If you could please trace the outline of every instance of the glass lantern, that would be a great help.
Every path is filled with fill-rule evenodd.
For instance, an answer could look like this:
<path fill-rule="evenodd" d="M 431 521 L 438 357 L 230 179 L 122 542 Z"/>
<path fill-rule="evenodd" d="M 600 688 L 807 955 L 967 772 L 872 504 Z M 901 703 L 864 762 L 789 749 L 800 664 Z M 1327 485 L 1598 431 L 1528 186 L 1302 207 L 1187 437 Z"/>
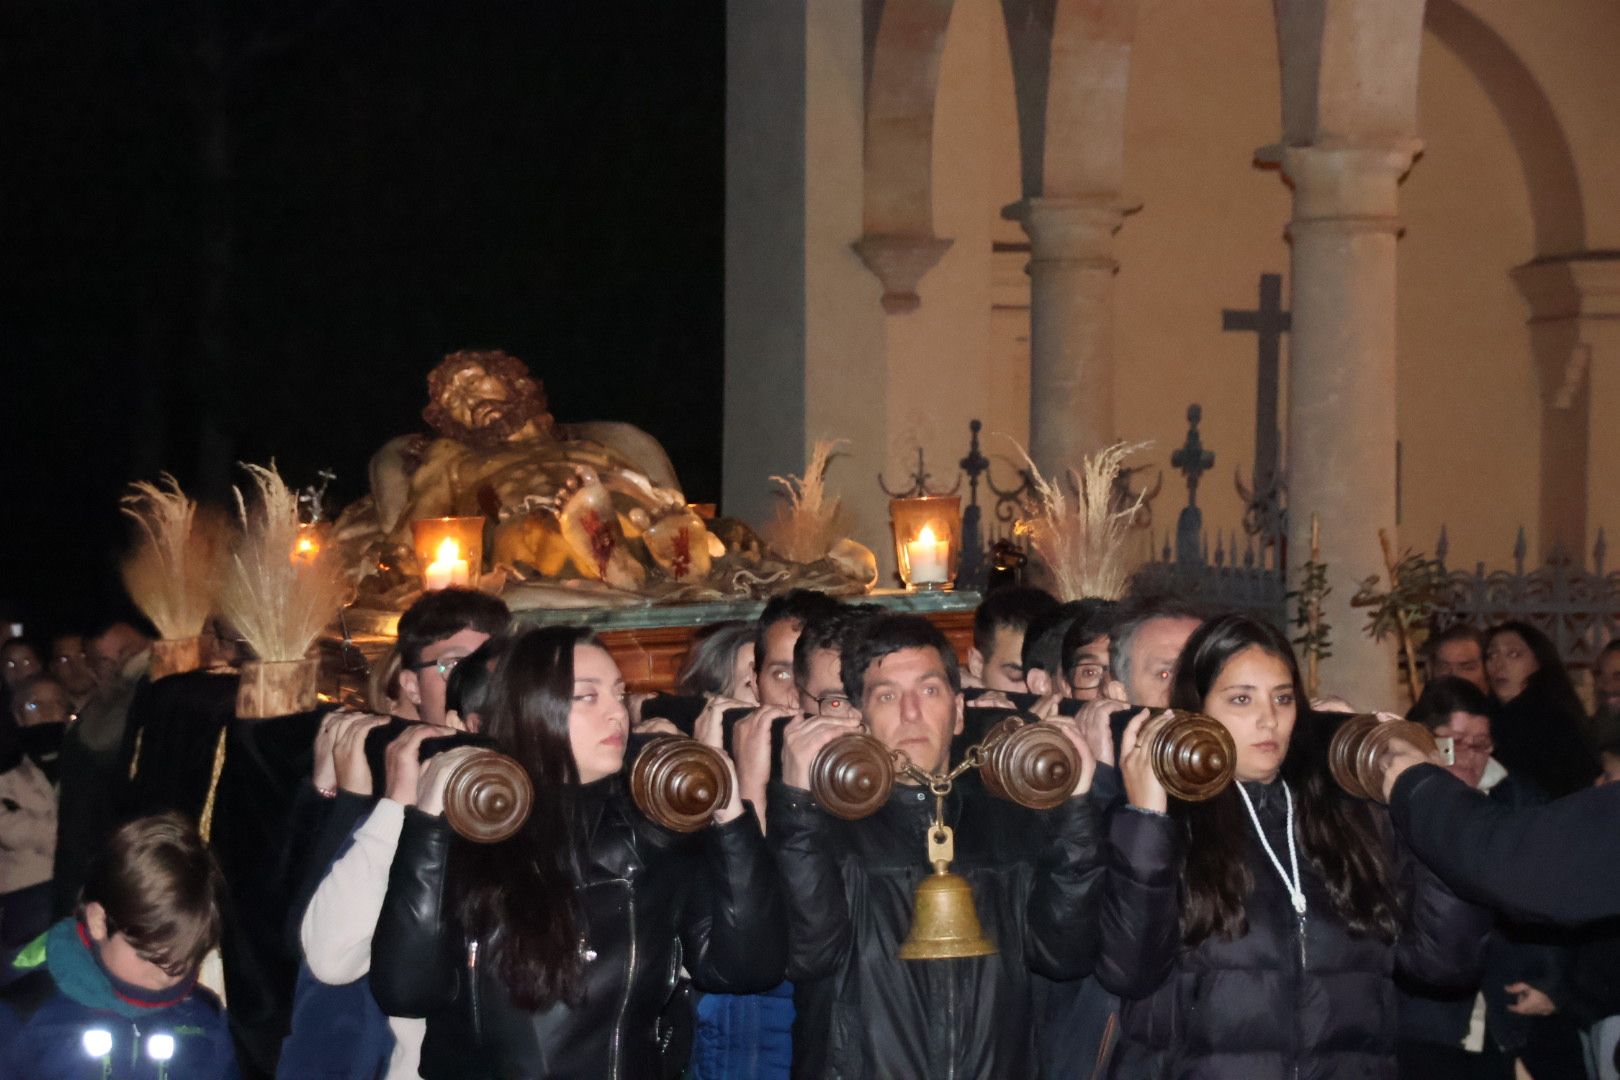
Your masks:
<path fill-rule="evenodd" d="M 413 547 L 422 573 L 424 590 L 431 591 L 448 587 L 475 587 L 482 570 L 482 553 L 484 517 L 469 516 L 412 520 Z"/>
<path fill-rule="evenodd" d="M 299 524 L 291 555 L 294 563 L 312 563 L 318 559 L 325 545 L 329 542 L 331 531 L 331 523 L 324 521 Z"/>
<path fill-rule="evenodd" d="M 892 499 L 890 503 L 891 523 L 895 546 L 896 562 L 901 579 L 907 589 L 948 589 L 954 581 L 961 550 L 960 498 L 954 495 L 929 495 Z"/>

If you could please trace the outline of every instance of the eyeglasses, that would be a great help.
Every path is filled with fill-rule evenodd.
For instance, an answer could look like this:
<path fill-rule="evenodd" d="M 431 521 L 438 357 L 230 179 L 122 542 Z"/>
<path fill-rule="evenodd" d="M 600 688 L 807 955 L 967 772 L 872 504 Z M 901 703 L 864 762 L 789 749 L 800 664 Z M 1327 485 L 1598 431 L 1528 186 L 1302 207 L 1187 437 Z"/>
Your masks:
<path fill-rule="evenodd" d="M 1100 665 L 1087 663 L 1076 665 L 1072 672 L 1070 683 L 1071 687 L 1076 690 L 1088 690 L 1100 688 L 1107 670 Z"/>
<path fill-rule="evenodd" d="M 1462 738 L 1453 736 L 1453 745 L 1456 750 L 1465 750 L 1480 754 L 1489 755 L 1494 751 L 1494 741 L 1487 737 Z"/>
<path fill-rule="evenodd" d="M 436 669 L 442 678 L 448 678 L 457 666 L 465 657 L 457 655 L 443 657 L 437 660 L 417 665 L 415 671 L 425 671 L 431 668 Z"/>

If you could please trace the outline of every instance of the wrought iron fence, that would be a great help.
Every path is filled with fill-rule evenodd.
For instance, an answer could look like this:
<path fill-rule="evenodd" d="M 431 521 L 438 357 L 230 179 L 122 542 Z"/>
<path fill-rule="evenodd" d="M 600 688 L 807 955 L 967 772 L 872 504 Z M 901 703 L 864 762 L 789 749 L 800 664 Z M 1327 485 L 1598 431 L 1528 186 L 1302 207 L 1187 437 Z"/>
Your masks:
<path fill-rule="evenodd" d="M 1513 547 L 1513 570 L 1486 571 L 1483 561 L 1472 571 L 1448 569 L 1452 599 L 1446 611 L 1437 619 L 1437 630 L 1461 622 L 1483 630 L 1502 621 L 1522 620 L 1540 629 L 1552 639 L 1567 664 L 1574 669 L 1588 668 L 1605 645 L 1620 635 L 1620 572 L 1605 570 L 1606 536 L 1600 529 L 1592 551 L 1590 566 L 1555 547 L 1542 566 L 1526 570 L 1527 545 L 1524 529 L 1520 527 Z M 1435 558 L 1444 566 L 1450 543 L 1444 527 L 1435 546 Z"/>
<path fill-rule="evenodd" d="M 1216 454 L 1203 444 L 1199 431 L 1201 407 L 1189 406 L 1187 439 L 1171 456 L 1171 466 L 1186 479 L 1187 502 L 1178 515 L 1175 529 L 1154 546 L 1151 558 L 1136 571 L 1132 588 L 1196 598 L 1215 608 L 1243 611 L 1287 628 L 1290 611 L 1287 589 L 1286 509 L 1276 514 L 1251 514 L 1245 505 L 1245 532 L 1208 533 L 1197 500 L 1201 477 L 1213 468 Z M 1524 620 L 1547 633 L 1572 669 L 1588 668 L 1608 642 L 1620 637 L 1620 570 L 1606 569 L 1606 538 L 1600 529 L 1589 562 L 1554 549 L 1543 566 L 1526 569 L 1527 541 L 1521 526 L 1512 553 L 1512 570 L 1487 571 L 1483 562 L 1470 571 L 1449 569 L 1450 601 L 1436 621 L 1436 630 L 1461 622 L 1483 629 L 1507 620 Z M 959 587 L 982 587 L 995 545 L 1013 543 L 1013 524 L 1027 512 L 1031 480 L 1028 470 L 1017 470 L 1016 483 L 1000 487 L 991 475 L 991 462 L 980 449 L 981 423 L 971 423 L 969 452 L 958 464 L 969 485 L 963 512 L 963 555 Z M 1448 532 L 1442 527 L 1433 555 L 1444 566 L 1449 550 Z M 928 479 L 919 455 L 917 480 Z M 986 500 L 981 506 L 981 480 Z"/>

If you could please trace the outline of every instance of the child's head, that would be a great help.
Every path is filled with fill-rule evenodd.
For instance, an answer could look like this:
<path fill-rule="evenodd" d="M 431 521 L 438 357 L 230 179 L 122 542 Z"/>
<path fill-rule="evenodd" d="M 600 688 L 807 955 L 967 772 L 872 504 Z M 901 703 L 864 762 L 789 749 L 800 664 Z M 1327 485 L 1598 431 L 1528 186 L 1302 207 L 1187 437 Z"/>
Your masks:
<path fill-rule="evenodd" d="M 81 895 L 79 915 L 99 950 L 103 964 L 117 978 L 148 990 L 163 990 L 190 977 L 220 938 L 219 896 L 222 885 L 221 873 L 192 823 L 174 812 L 134 820 L 117 829 L 94 863 Z"/>

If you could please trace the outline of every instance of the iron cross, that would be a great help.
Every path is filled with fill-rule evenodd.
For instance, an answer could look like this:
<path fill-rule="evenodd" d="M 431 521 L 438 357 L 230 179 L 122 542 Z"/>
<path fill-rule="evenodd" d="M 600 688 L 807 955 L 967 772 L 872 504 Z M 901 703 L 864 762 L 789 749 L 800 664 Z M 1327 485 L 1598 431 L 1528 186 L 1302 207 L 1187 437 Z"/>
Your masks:
<path fill-rule="evenodd" d="M 1259 303 L 1255 310 L 1223 309 L 1222 314 L 1222 331 L 1256 332 L 1258 340 L 1258 383 L 1253 480 L 1257 497 L 1273 490 L 1279 475 L 1280 434 L 1278 421 L 1281 335 L 1291 329 L 1291 314 L 1281 308 L 1281 274 L 1263 273 L 1259 281 Z"/>

